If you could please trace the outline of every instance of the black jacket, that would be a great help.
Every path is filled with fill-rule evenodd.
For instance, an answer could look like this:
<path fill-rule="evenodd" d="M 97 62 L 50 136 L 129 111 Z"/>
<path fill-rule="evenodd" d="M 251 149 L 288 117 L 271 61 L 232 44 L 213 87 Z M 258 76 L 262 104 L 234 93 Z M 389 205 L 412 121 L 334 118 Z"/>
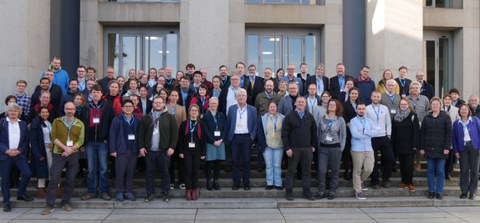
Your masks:
<path fill-rule="evenodd" d="M 115 80 L 113 79 L 109 79 L 106 77 L 105 77 L 101 79 L 96 82 L 102 87 L 102 91 L 104 96 L 109 94 L 109 88 L 108 84 L 111 80 Z M 119 90 L 121 90 L 120 88 Z"/>
<path fill-rule="evenodd" d="M 255 82 L 253 87 L 252 89 L 252 84 L 253 83 L 249 82 L 250 95 L 249 93 L 248 96 L 247 103 L 253 106 L 254 106 L 256 98 L 257 95 L 265 90 L 264 87 L 264 78 L 260 77 L 256 76 L 258 77 L 255 77 Z"/>
<path fill-rule="evenodd" d="M 415 154 L 414 148 L 417 149 L 419 148 L 420 136 L 419 132 L 420 132 L 419 122 L 417 116 L 414 112 L 410 112 L 410 113 L 403 121 L 399 122 L 392 120 L 392 128 L 391 139 L 394 150 L 396 154 L 406 155 L 409 154 Z"/>
<path fill-rule="evenodd" d="M 425 150 L 425 158 L 436 159 L 446 159 L 449 155 L 444 155 L 443 151 L 447 149 L 450 150 L 451 148 L 453 130 L 450 116 L 445 112 L 441 111 L 437 117 L 433 117 L 432 113 L 430 113 L 423 119 L 421 127 L 421 134 L 420 149 Z"/>
<path fill-rule="evenodd" d="M 183 103 L 183 101 L 181 88 L 180 85 L 177 89 L 177 90 L 179 93 L 178 105 L 184 106 L 187 112 L 187 115 L 189 110 L 190 104 L 190 102 L 195 95 L 195 94 L 192 88 L 190 86 L 189 88 L 186 100 L 185 101 L 185 106 Z"/>
<path fill-rule="evenodd" d="M 296 111 L 292 110 L 284 119 L 282 125 L 282 130 L 281 135 L 285 150 L 293 148 L 302 148 L 315 147 L 317 140 L 317 128 L 316 123 L 312 115 L 307 110 L 302 120 Z"/>
<path fill-rule="evenodd" d="M 51 88 L 49 89 L 50 95 L 50 101 L 52 105 L 53 105 L 55 110 L 58 108 L 59 108 L 60 102 L 62 98 L 63 95 L 61 87 L 55 84 L 52 84 Z M 41 102 L 40 101 L 39 98 L 41 94 L 41 90 L 40 86 L 36 86 L 34 92 L 31 97 L 31 104 L 30 108 L 34 107 L 36 105 Z M 32 113 L 31 115 L 30 113 L 30 118 L 33 119 Z"/>
<path fill-rule="evenodd" d="M 410 79 L 405 79 L 405 84 L 403 87 L 400 81 L 400 78 L 395 78 L 395 80 L 397 83 L 399 87 L 399 95 L 402 96 L 402 94 L 405 94 L 405 96 L 411 95 L 409 93 L 409 87 L 412 82 Z"/>
<path fill-rule="evenodd" d="M 81 120 L 85 126 L 85 143 L 90 142 L 102 142 L 107 141 L 108 143 L 109 137 L 109 131 L 112 121 L 115 116 L 114 110 L 113 109 L 111 103 L 107 102 L 108 101 L 103 101 L 104 105 L 102 106 L 101 111 L 100 124 L 94 127 L 90 127 L 90 103 L 84 104 L 81 114 Z"/>
<path fill-rule="evenodd" d="M 305 88 L 304 88 L 308 95 L 308 86 L 311 84 L 315 84 L 316 86 L 316 75 L 311 76 L 307 77 Z M 324 87 L 324 91 L 329 91 L 330 84 L 329 82 L 329 78 L 322 76 L 322 80 Z M 319 92 L 322 93 L 324 92 Z"/>
<path fill-rule="evenodd" d="M 334 76 L 335 77 L 330 78 L 330 83 L 329 92 L 332 96 L 332 98 L 337 99 L 339 99 L 341 101 L 343 101 L 344 100 L 340 99 L 339 98 L 340 92 L 340 91 L 344 89 L 340 89 L 338 77 L 338 75 Z M 345 84 L 347 80 L 348 79 L 350 78 L 353 79 L 353 77 L 345 74 Z"/>

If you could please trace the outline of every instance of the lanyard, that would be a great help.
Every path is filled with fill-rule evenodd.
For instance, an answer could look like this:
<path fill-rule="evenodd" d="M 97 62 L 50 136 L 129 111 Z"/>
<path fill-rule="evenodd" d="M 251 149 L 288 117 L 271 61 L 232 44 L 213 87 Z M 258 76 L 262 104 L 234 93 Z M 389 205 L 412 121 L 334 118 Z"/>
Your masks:
<path fill-rule="evenodd" d="M 218 121 L 216 115 L 218 115 L 218 113 L 214 115 L 212 113 L 212 116 L 216 126 L 216 130 L 218 131 Z"/>
<path fill-rule="evenodd" d="M 468 119 L 466 123 L 462 122 L 464 121 L 459 121 L 459 122 L 463 127 L 463 131 L 465 132 L 468 128 L 468 124 L 469 120 Z"/>
<path fill-rule="evenodd" d="M 310 112 L 313 113 L 313 109 L 314 107 L 317 102 L 317 98 L 313 99 L 315 100 L 310 100 L 310 97 L 308 97 L 307 100 L 309 104 L 310 108 Z"/>
<path fill-rule="evenodd" d="M 334 119 L 330 119 L 332 120 L 328 122 L 328 129 L 331 130 L 331 127 L 336 120 L 336 117 L 332 118 Z"/>
<path fill-rule="evenodd" d="M 274 120 L 270 114 L 268 116 L 272 123 L 273 123 L 274 127 L 274 133 L 278 132 L 277 131 L 277 123 L 278 115 Z"/>
<path fill-rule="evenodd" d="M 239 105 L 239 108 L 240 120 L 242 119 L 242 115 L 245 113 L 246 109 L 246 108 L 245 106 L 242 110 Z"/>
<path fill-rule="evenodd" d="M 174 115 L 176 114 L 176 109 L 177 105 L 176 103 L 174 107 L 173 108 L 171 104 L 169 104 L 170 112 L 173 116 Z"/>
<path fill-rule="evenodd" d="M 412 100 L 413 108 L 416 109 L 416 100 L 414 100 L 412 96 L 408 97 Z"/>
<path fill-rule="evenodd" d="M 155 113 L 152 109 L 152 115 L 154 119 L 155 124 L 155 128 L 158 128 L 159 121 L 160 115 L 161 117 L 161 112 L 157 113 L 159 114 Z"/>
<path fill-rule="evenodd" d="M 67 119 L 64 117 L 63 119 L 63 123 L 64 123 L 68 130 L 68 141 L 70 141 L 70 132 L 75 120 L 74 118 L 71 122 L 72 123 L 68 123 Z"/>
<path fill-rule="evenodd" d="M 226 77 L 223 81 L 223 79 L 221 80 L 222 84 L 223 87 L 227 82 L 228 80 Z"/>
<path fill-rule="evenodd" d="M 234 95 L 235 100 L 237 97 L 236 90 L 231 86 L 230 88 Z"/>
<path fill-rule="evenodd" d="M 201 106 L 202 104 L 201 109 L 203 110 L 205 103 L 206 100 L 205 97 L 202 97 L 201 100 Z"/>
<path fill-rule="evenodd" d="M 198 122 L 197 120 L 194 124 L 192 124 L 192 120 L 190 120 L 189 123 L 190 128 L 191 142 L 194 142 L 193 138 L 194 132 L 197 126 Z"/>
<path fill-rule="evenodd" d="M 380 115 L 380 106 L 379 104 L 378 109 L 377 111 L 373 105 L 372 104 L 372 109 L 373 109 L 375 113 L 377 118 L 377 123 L 379 121 Z"/>
<path fill-rule="evenodd" d="M 130 122 L 125 115 L 122 115 L 122 116 L 126 123 L 127 122 L 131 128 L 132 124 L 133 125 L 135 120 L 133 116 L 132 117 L 130 120 Z"/>
<path fill-rule="evenodd" d="M 51 132 L 51 123 L 48 121 L 44 121 L 45 124 L 47 129 L 48 129 L 48 132 Z"/>
<path fill-rule="evenodd" d="M 366 126 L 365 124 L 365 120 L 359 116 L 357 114 L 357 117 L 362 125 L 363 126 L 363 130 L 365 130 Z"/>
<path fill-rule="evenodd" d="M 173 79 L 171 78 L 169 79 L 165 79 L 167 85 L 172 85 Z"/>
<path fill-rule="evenodd" d="M 405 88 L 406 80 L 403 80 L 399 78 L 399 81 L 402 87 L 403 90 Z"/>

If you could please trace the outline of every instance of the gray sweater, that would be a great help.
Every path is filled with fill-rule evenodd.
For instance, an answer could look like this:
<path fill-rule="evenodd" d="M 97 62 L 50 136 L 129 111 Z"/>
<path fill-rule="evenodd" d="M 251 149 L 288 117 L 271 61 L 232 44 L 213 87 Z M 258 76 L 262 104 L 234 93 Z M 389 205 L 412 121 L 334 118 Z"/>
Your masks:
<path fill-rule="evenodd" d="M 325 117 L 327 116 L 323 116 L 323 117 L 319 119 L 318 130 L 319 134 L 319 147 L 321 143 L 322 144 L 326 145 L 339 144 L 342 151 L 344 150 L 346 141 L 346 125 L 343 117 L 336 117 L 332 120 Z"/>

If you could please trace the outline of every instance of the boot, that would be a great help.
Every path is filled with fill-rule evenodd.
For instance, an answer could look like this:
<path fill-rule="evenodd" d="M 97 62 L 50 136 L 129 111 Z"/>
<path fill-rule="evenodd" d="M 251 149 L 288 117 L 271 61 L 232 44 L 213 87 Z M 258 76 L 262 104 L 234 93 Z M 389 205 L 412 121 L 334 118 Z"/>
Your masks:
<path fill-rule="evenodd" d="M 191 199 L 193 200 L 197 200 L 198 198 L 198 189 L 191 189 Z"/>
<path fill-rule="evenodd" d="M 188 200 L 192 200 L 191 193 L 190 189 L 186 189 L 185 192 L 185 199 Z"/>
<path fill-rule="evenodd" d="M 211 179 L 207 179 L 207 190 L 211 191 L 212 189 L 213 191 L 214 183 Z"/>
<path fill-rule="evenodd" d="M 295 200 L 293 198 L 293 190 L 291 189 L 286 189 L 286 200 L 291 201 Z"/>
<path fill-rule="evenodd" d="M 213 182 L 213 186 L 215 190 L 221 190 L 221 188 L 219 184 L 218 179 L 215 179 Z"/>
<path fill-rule="evenodd" d="M 43 186 L 42 188 L 38 188 L 37 193 L 37 197 L 40 198 L 45 198 L 45 189 Z"/>

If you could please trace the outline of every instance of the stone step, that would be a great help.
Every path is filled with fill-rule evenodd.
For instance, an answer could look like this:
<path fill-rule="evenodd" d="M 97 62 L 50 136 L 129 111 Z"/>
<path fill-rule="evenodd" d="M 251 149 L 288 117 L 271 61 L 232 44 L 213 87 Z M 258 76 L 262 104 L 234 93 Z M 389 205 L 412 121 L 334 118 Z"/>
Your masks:
<path fill-rule="evenodd" d="M 183 199 L 175 198 L 167 203 L 159 199 L 146 204 L 141 198 L 136 201 L 125 201 L 121 202 L 111 201 L 105 201 L 97 199 L 93 199 L 88 201 L 81 201 L 77 198 L 72 199 L 72 204 L 75 208 L 88 209 L 102 209 L 106 208 L 125 209 L 138 208 L 147 209 L 243 209 L 261 209 L 284 208 L 355 208 L 378 207 L 430 207 L 434 206 L 438 207 L 445 206 L 480 206 L 480 200 L 462 200 L 455 197 L 446 196 L 443 200 L 429 199 L 423 196 L 395 196 L 391 197 L 369 197 L 365 200 L 358 200 L 353 197 L 342 197 L 331 200 L 322 199 L 322 200 L 309 201 L 296 197 L 294 201 L 288 201 L 283 198 L 201 198 L 196 201 L 187 201 Z M 45 203 L 44 199 L 37 199 L 31 202 L 27 202 L 12 200 L 11 204 L 13 208 L 41 208 L 45 207 Z M 57 200 L 56 207 L 60 208 L 60 201 Z"/>

